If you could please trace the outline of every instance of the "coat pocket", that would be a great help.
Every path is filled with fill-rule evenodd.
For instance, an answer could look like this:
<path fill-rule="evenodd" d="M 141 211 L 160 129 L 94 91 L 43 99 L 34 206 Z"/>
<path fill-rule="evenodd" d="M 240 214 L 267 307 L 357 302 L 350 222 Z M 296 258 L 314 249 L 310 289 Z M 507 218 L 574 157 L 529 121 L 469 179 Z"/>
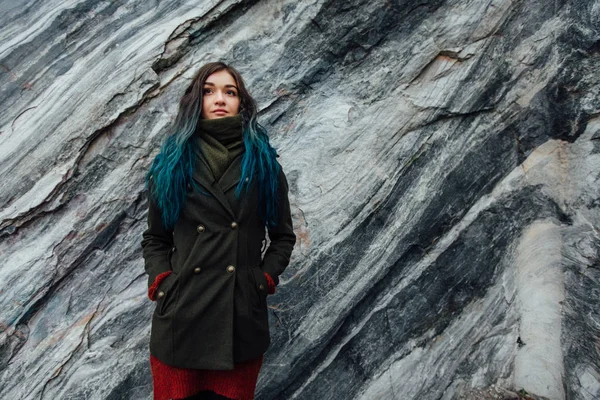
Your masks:
<path fill-rule="evenodd" d="M 160 315 L 164 315 L 172 306 L 176 302 L 176 297 L 178 279 L 178 275 L 173 272 L 162 281 L 157 290 L 164 293 L 163 297 L 157 298 L 156 308 L 156 312 Z"/>
<path fill-rule="evenodd" d="M 268 283 L 266 278 L 262 270 L 259 266 L 255 266 L 250 268 L 252 273 L 254 289 L 254 293 L 256 293 L 258 301 L 257 304 L 261 308 L 266 306 L 266 299 L 268 292 Z"/>

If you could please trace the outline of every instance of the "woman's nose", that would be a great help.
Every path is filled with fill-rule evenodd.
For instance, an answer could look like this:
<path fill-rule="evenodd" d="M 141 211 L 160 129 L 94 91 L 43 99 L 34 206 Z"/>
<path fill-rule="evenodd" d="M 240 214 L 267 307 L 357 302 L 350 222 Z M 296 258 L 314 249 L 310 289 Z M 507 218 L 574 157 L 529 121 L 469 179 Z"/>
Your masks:
<path fill-rule="evenodd" d="M 220 103 L 220 104 L 224 103 L 224 98 L 223 93 L 220 92 L 222 91 L 218 91 L 216 92 L 215 101 L 216 103 Z"/>

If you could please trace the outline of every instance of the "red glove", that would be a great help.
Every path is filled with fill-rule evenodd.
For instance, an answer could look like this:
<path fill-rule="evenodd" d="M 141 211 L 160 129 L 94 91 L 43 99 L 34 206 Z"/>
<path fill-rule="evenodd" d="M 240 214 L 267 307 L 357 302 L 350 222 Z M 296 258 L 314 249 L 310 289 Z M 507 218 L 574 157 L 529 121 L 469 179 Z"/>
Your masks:
<path fill-rule="evenodd" d="M 268 285 L 268 294 L 274 294 L 276 290 L 276 287 L 274 281 L 270 275 L 266 272 L 264 272 Z"/>
<path fill-rule="evenodd" d="M 149 287 L 148 292 L 148 296 L 150 300 L 155 301 L 156 299 L 156 291 L 157 291 L 160 284 L 166 277 L 170 275 L 172 271 L 167 271 L 158 275 L 152 285 Z"/>

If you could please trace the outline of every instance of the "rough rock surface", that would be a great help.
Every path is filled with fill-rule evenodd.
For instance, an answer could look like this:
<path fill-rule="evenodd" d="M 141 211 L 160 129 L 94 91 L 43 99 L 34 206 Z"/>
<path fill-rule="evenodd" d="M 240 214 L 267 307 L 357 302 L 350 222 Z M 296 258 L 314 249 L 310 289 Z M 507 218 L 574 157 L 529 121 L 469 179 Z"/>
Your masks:
<path fill-rule="evenodd" d="M 544 399 L 600 399 L 600 2 L 589 0 L 354 0 L 174 1 L 30 0 L 0 3 L 0 399 L 149 399 L 152 391 L 148 359 L 149 322 L 154 305 L 146 299 L 146 282 L 139 244 L 147 210 L 142 178 L 175 116 L 178 99 L 198 65 L 218 58 L 233 63 L 245 76 L 289 178 L 297 241 L 293 260 L 270 304 L 273 339 L 259 382 L 257 399 L 460 399 L 502 387 L 517 393 L 523 389 Z"/>

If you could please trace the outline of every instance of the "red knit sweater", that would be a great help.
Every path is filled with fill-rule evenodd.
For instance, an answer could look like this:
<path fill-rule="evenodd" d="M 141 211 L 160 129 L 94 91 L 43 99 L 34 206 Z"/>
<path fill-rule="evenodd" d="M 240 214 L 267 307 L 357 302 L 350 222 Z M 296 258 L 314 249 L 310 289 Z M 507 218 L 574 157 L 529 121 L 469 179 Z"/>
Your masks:
<path fill-rule="evenodd" d="M 155 357 L 150 354 L 150 361 L 153 380 L 154 400 L 184 399 L 201 391 L 210 390 L 229 399 L 242 400 L 254 400 L 255 387 L 263 360 L 263 356 L 241 363 L 236 363 L 234 370 L 213 370 L 187 369 L 169 366 L 161 362 Z"/>
<path fill-rule="evenodd" d="M 235 365 L 233 370 L 209 370 L 178 368 L 164 364 L 154 356 L 150 355 L 150 361 L 153 380 L 154 400 L 184 399 L 201 391 L 210 390 L 222 396 L 236 400 L 253 400 L 256 384 L 263 360 L 263 356 Z M 162 280 L 166 278 L 172 271 L 160 273 L 148 290 L 148 296 L 153 302 L 156 298 L 156 292 Z M 265 273 L 268 284 L 268 294 L 275 294 L 275 285 L 271 276 Z"/>

